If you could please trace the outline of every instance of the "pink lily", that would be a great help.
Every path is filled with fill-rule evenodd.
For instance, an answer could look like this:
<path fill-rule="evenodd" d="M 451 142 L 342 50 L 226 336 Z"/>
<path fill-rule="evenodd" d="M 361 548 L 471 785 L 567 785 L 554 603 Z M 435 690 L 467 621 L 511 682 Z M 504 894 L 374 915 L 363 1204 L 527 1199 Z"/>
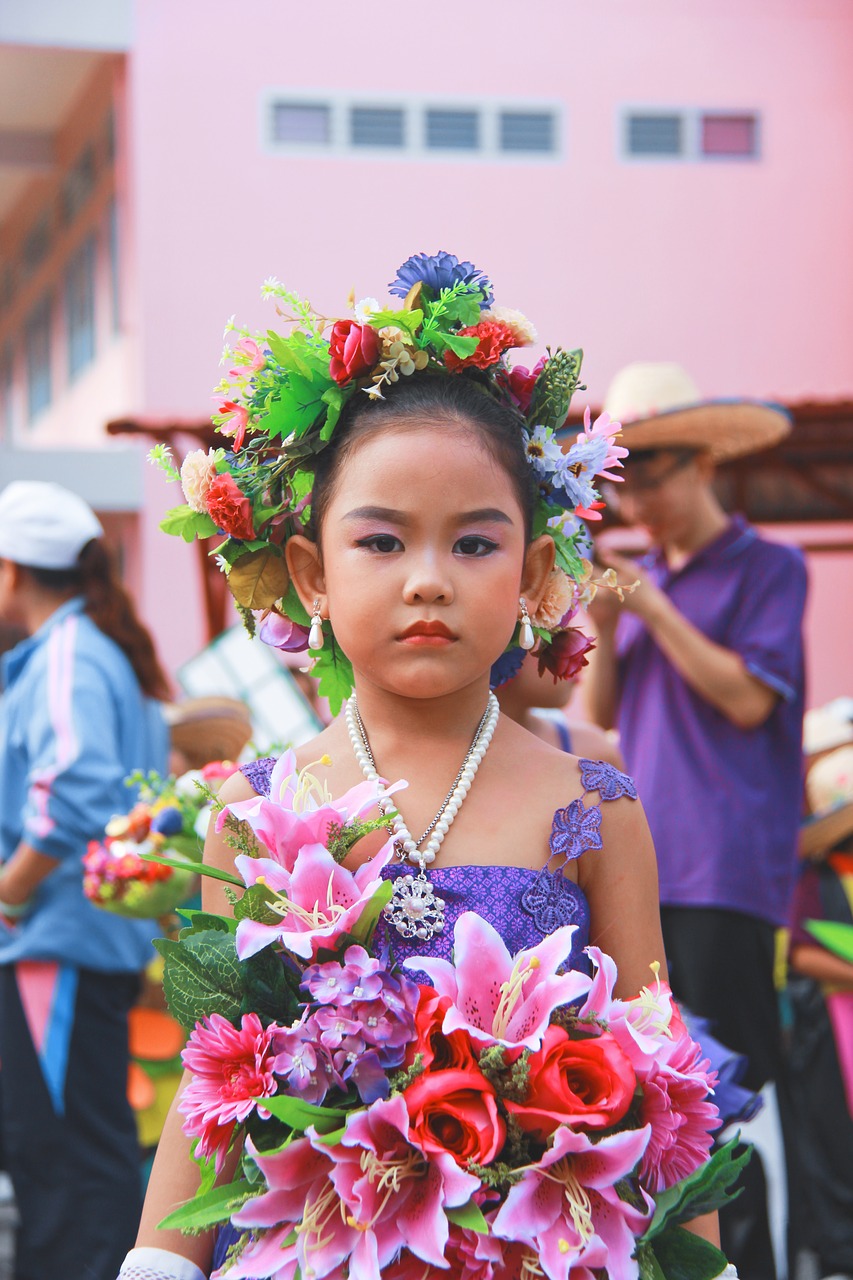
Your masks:
<path fill-rule="evenodd" d="M 266 354 L 262 352 L 254 339 L 246 337 L 240 340 L 236 345 L 235 351 L 241 354 L 244 358 L 239 365 L 229 371 L 230 375 L 237 377 L 250 373 L 256 372 L 264 368 L 267 362 Z"/>
<path fill-rule="evenodd" d="M 242 446 L 248 426 L 249 415 L 247 409 L 233 401 L 227 400 L 221 403 L 219 412 L 224 417 L 218 428 L 222 435 L 234 437 L 234 452 L 238 452 Z"/>
<path fill-rule="evenodd" d="M 343 1212 L 356 1229 L 360 1239 L 350 1258 L 350 1274 L 362 1280 L 381 1280 L 384 1271 L 404 1246 L 415 1256 L 431 1266 L 446 1269 L 445 1251 L 449 1237 L 449 1223 L 444 1210 L 465 1205 L 480 1187 L 480 1179 L 463 1171 L 449 1154 L 431 1153 L 428 1157 L 409 1141 L 409 1118 L 404 1099 L 398 1095 L 351 1114 L 341 1143 L 330 1151 L 335 1164 L 330 1177 L 344 1207 Z"/>
<path fill-rule="evenodd" d="M 459 916 L 454 929 L 454 962 L 417 955 L 403 962 L 406 967 L 426 972 L 440 996 L 446 996 L 452 1001 L 441 1026 L 445 1034 L 462 1028 L 480 1045 L 502 1044 L 508 1048 L 538 1049 L 554 1008 L 586 996 L 591 984 L 589 977 L 579 972 L 558 973 L 569 954 L 575 926 L 561 926 L 537 945 L 511 956 L 497 930 L 476 913 L 466 912 Z"/>
<path fill-rule="evenodd" d="M 289 872 L 293 870 L 299 849 L 308 844 L 328 844 L 330 827 L 340 827 L 363 815 L 375 806 L 380 795 L 390 794 L 404 784 L 398 783 L 384 790 L 371 781 L 358 784 L 338 799 L 332 800 L 316 778 L 305 770 L 297 772 L 294 752 L 288 751 L 279 758 L 272 772 L 269 797 L 258 796 L 226 806 L 216 818 L 216 830 L 221 830 L 229 813 L 249 825 L 272 859 Z"/>
<path fill-rule="evenodd" d="M 292 872 L 287 872 L 271 860 L 239 856 L 234 862 L 245 884 L 266 883 L 276 896 L 271 905 L 281 916 L 280 922 L 268 924 L 246 918 L 238 923 L 235 948 L 241 961 L 276 942 L 295 955 L 310 960 L 321 948 L 334 946 L 339 937 L 352 931 L 371 898 L 381 885 L 381 871 L 393 857 L 393 846 L 389 840 L 379 853 L 352 872 L 337 862 L 322 844 L 307 844 L 300 850 Z"/>
<path fill-rule="evenodd" d="M 591 412 L 588 405 L 584 410 L 583 429 L 586 437 L 605 436 L 609 445 L 607 454 L 597 473 L 600 477 L 621 483 L 625 477 L 611 473 L 608 468 L 617 467 L 621 470 L 623 466 L 622 459 L 628 456 L 629 449 L 615 444 L 615 437 L 621 433 L 621 423 L 611 420 L 608 412 L 602 412 L 592 424 L 591 419 Z"/>
<path fill-rule="evenodd" d="M 614 1185 L 633 1171 L 650 1141 L 650 1127 L 607 1135 L 594 1143 L 584 1134 L 562 1126 L 555 1132 L 553 1144 L 536 1165 L 526 1166 L 521 1181 L 511 1188 L 506 1200 L 494 1216 L 493 1231 L 498 1237 L 527 1244 L 537 1251 L 540 1263 L 549 1280 L 568 1280 L 575 1267 L 605 1268 L 610 1280 L 637 1280 L 639 1266 L 633 1256 L 637 1236 L 641 1234 L 654 1212 L 654 1202 L 644 1193 L 645 1210 L 639 1210 L 619 1198 Z"/>

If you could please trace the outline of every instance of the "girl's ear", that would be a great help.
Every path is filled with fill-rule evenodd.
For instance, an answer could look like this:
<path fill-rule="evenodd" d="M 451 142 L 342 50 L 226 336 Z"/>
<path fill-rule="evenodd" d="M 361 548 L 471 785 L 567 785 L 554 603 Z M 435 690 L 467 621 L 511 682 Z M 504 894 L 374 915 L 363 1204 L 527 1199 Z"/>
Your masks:
<path fill-rule="evenodd" d="M 320 611 L 323 616 L 328 616 L 326 603 L 325 580 L 319 546 L 305 536 L 298 534 L 289 539 L 285 548 L 285 558 L 290 576 L 301 602 L 309 614 L 313 612 L 315 601 L 319 601 Z"/>
<path fill-rule="evenodd" d="M 529 612 L 534 613 L 544 595 L 549 575 L 555 561 L 555 542 L 549 535 L 545 534 L 532 541 L 526 550 L 521 585 L 521 592 L 527 601 Z"/>

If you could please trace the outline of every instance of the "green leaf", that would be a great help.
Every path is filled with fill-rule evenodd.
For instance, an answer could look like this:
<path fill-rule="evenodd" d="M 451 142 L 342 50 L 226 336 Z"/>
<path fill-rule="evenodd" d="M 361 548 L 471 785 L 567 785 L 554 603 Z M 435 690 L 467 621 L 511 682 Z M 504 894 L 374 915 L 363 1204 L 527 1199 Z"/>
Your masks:
<path fill-rule="evenodd" d="M 424 315 L 422 310 L 416 308 L 409 311 L 386 309 L 371 314 L 369 318 L 371 327 L 378 329 L 388 326 L 399 328 L 413 338 L 423 321 Z"/>
<path fill-rule="evenodd" d="M 274 1097 L 265 1097 L 256 1101 L 274 1116 L 295 1130 L 303 1131 L 312 1125 L 320 1132 L 327 1132 L 340 1127 L 341 1120 L 346 1120 L 347 1110 L 310 1104 L 297 1097 L 281 1095 Z"/>
<path fill-rule="evenodd" d="M 479 344 L 479 339 L 474 336 L 462 336 L 450 333 L 446 333 L 442 335 L 446 346 L 450 348 L 459 358 L 464 358 L 472 354 L 476 349 Z"/>
<path fill-rule="evenodd" d="M 346 1132 L 346 1126 L 342 1126 L 324 1133 L 318 1133 L 316 1140 L 326 1145 L 334 1145 L 338 1143 Z"/>
<path fill-rule="evenodd" d="M 161 521 L 159 527 L 165 533 L 182 537 L 186 542 L 191 543 L 197 538 L 204 539 L 213 536 L 216 532 L 217 526 L 209 514 L 196 512 L 187 505 L 181 505 L 170 510 Z"/>
<path fill-rule="evenodd" d="M 328 699 L 331 713 L 333 717 L 338 715 L 345 700 L 350 696 L 353 686 L 353 673 L 351 664 L 332 636 L 327 636 L 323 650 L 315 651 L 315 661 L 310 674 L 319 680 L 318 691 L 320 695 Z"/>
<path fill-rule="evenodd" d="M 227 576 L 229 590 L 238 604 L 250 609 L 270 608 L 279 600 L 288 588 L 290 580 L 283 554 L 265 544 L 262 549 L 253 551 L 243 556 L 233 564 Z"/>
<path fill-rule="evenodd" d="M 641 1240 L 651 1241 L 666 1228 L 677 1225 L 718 1209 L 741 1193 L 735 1187 L 739 1175 L 751 1156 L 751 1148 L 745 1147 L 739 1155 L 734 1154 L 740 1138 L 737 1134 L 732 1140 L 714 1152 L 710 1159 L 693 1173 L 673 1186 L 657 1194 L 655 1215 Z"/>
<path fill-rule="evenodd" d="M 236 953 L 234 937 L 216 930 L 193 932 L 179 941 L 163 938 L 154 939 L 155 947 L 164 959 L 163 989 L 172 1016 L 190 1031 L 200 1019 L 215 1012 L 238 1024 L 241 1015 L 243 992 L 241 965 Z"/>
<path fill-rule="evenodd" d="M 341 388 L 334 384 L 324 391 L 321 399 L 327 406 L 326 419 L 320 433 L 321 440 L 325 441 L 329 440 L 338 421 L 343 407 L 349 397 Z"/>
<path fill-rule="evenodd" d="M 463 1228 L 483 1234 L 488 1234 L 489 1230 L 488 1224 L 478 1205 L 472 1200 L 465 1205 L 458 1208 L 445 1209 L 445 1214 L 449 1221 Z"/>
<path fill-rule="evenodd" d="M 267 947 L 242 962 L 244 991 L 242 1013 L 256 1012 L 266 1023 L 275 1022 L 287 1025 L 296 1020 L 300 1011 L 300 1000 L 297 992 L 293 990 L 280 956 L 272 947 Z"/>
<path fill-rule="evenodd" d="M 143 853 L 139 855 L 142 859 L 171 867 L 178 870 L 191 870 L 198 874 L 223 881 L 241 889 L 245 888 L 244 882 L 230 873 L 206 863 L 182 858 L 173 858 L 166 855 L 151 853 Z"/>
<path fill-rule="evenodd" d="M 582 559 L 576 550 L 573 542 L 562 535 L 558 535 L 554 539 L 557 565 L 565 571 L 571 577 L 575 579 L 579 578 L 582 572 Z"/>
<path fill-rule="evenodd" d="M 277 397 L 270 400 L 265 412 L 259 419 L 259 424 L 266 433 L 272 437 L 294 434 L 300 435 L 309 429 L 327 409 L 322 394 L 333 384 L 331 379 L 322 380 L 295 372 L 290 372 L 286 384 L 280 384 Z"/>
<path fill-rule="evenodd" d="M 176 913 L 190 923 L 187 933 L 211 930 L 228 933 L 236 932 L 236 921 L 233 917 L 215 914 L 200 910 L 184 908 L 178 908 Z"/>
<path fill-rule="evenodd" d="M 655 1240 L 653 1247 L 656 1258 L 665 1280 L 714 1280 L 725 1269 L 727 1261 L 725 1255 L 707 1240 L 679 1226 L 669 1229 Z"/>
<path fill-rule="evenodd" d="M 248 919 L 264 924 L 272 924 L 281 920 L 281 915 L 268 905 L 277 895 L 265 884 L 255 883 L 249 887 L 235 906 L 234 915 L 237 920 Z"/>
<path fill-rule="evenodd" d="M 832 921 L 806 920 L 804 927 L 821 945 L 849 963 L 853 963 L 853 925 Z"/>
<path fill-rule="evenodd" d="M 303 332 L 296 330 L 286 337 L 270 329 L 267 334 L 267 340 L 274 358 L 281 367 L 289 374 L 295 373 L 299 376 L 312 380 L 318 377 L 322 380 L 329 381 L 329 346 L 325 341 L 319 342 L 310 338 Z"/>
<path fill-rule="evenodd" d="M 301 601 L 292 582 L 291 582 L 286 593 L 282 598 L 282 608 L 288 618 L 300 625 L 310 626 L 310 616 Z"/>
<path fill-rule="evenodd" d="M 177 1229 L 187 1233 L 201 1232 L 229 1220 L 232 1214 L 258 1192 L 243 1178 L 235 1182 L 217 1187 L 192 1199 L 171 1213 L 157 1225 L 162 1229 Z"/>
<path fill-rule="evenodd" d="M 384 881 L 374 893 L 350 931 L 353 938 L 363 946 L 369 947 L 377 922 L 385 906 L 393 894 L 393 881 Z"/>

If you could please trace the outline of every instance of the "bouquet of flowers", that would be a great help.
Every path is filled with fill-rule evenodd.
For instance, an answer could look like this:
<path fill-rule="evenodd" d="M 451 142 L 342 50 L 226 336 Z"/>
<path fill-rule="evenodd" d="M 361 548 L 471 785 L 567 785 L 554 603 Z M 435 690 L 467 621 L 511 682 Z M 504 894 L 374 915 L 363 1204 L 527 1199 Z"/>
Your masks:
<path fill-rule="evenodd" d="M 96 905 L 121 916 L 142 919 L 156 919 L 171 912 L 194 893 L 198 883 L 199 859 L 211 811 L 212 795 L 237 766 L 230 762 L 216 762 L 178 777 L 163 778 L 155 772 L 130 775 L 126 785 L 137 788 L 138 800 L 127 814 L 114 816 L 106 827 L 104 839 L 90 842 L 83 859 L 85 896 Z M 149 861 L 147 855 L 163 852 L 173 855 L 172 865 Z"/>
<path fill-rule="evenodd" d="M 708 1096 L 714 1079 L 674 1008 L 668 988 L 658 979 L 633 1000 L 615 998 L 615 962 L 595 947 L 587 949 L 591 972 L 563 971 L 574 927 L 560 927 L 537 945 L 512 956 L 490 923 L 469 911 L 455 922 L 453 961 L 417 956 L 397 967 L 387 947 L 373 945 L 374 929 L 393 888 L 381 873 L 394 854 L 391 842 L 353 872 L 341 864 L 354 843 L 383 821 L 362 816 L 393 789 L 365 782 L 337 800 L 288 753 L 274 767 L 270 795 L 227 806 L 216 819 L 235 832 L 237 877 L 213 868 L 234 903 L 234 918 L 195 911 L 179 940 L 157 940 L 165 961 L 164 987 L 173 1013 L 191 1032 L 183 1057 L 192 1077 L 179 1103 L 202 1175 L 198 1194 L 160 1224 L 197 1232 L 229 1221 L 240 1233 L 216 1277 L 284 1280 L 421 1280 L 435 1271 L 455 1280 L 683 1280 L 710 1280 L 725 1268 L 724 1255 L 680 1224 L 723 1204 L 739 1170 L 729 1146 L 708 1159 L 718 1115 Z M 213 1185 L 233 1143 L 243 1146 L 239 1175 L 227 1185 Z"/>

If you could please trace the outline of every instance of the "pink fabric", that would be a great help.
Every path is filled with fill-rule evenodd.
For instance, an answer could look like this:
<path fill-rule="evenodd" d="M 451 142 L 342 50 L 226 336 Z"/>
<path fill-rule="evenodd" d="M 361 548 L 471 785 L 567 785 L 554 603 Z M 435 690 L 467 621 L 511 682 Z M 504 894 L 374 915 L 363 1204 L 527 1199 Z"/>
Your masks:
<path fill-rule="evenodd" d="M 853 992 L 839 992 L 826 995 L 826 1002 L 833 1030 L 839 1064 L 846 1094 L 848 1109 L 853 1119 Z"/>
<path fill-rule="evenodd" d="M 74 653 L 77 629 L 77 618 L 72 616 L 53 629 L 48 642 L 48 703 L 56 739 L 56 758 L 53 766 L 34 775 L 32 791 L 37 815 L 31 824 L 34 834 L 43 837 L 49 834 L 55 825 L 48 808 L 52 785 L 57 775 L 73 761 L 79 749 L 73 722 L 72 708 Z"/>
<path fill-rule="evenodd" d="M 58 962 L 36 961 L 20 961 L 15 966 L 16 976 L 21 1002 L 34 1045 L 38 1054 L 42 1053 L 55 995 L 57 979 L 60 967 Z"/>

